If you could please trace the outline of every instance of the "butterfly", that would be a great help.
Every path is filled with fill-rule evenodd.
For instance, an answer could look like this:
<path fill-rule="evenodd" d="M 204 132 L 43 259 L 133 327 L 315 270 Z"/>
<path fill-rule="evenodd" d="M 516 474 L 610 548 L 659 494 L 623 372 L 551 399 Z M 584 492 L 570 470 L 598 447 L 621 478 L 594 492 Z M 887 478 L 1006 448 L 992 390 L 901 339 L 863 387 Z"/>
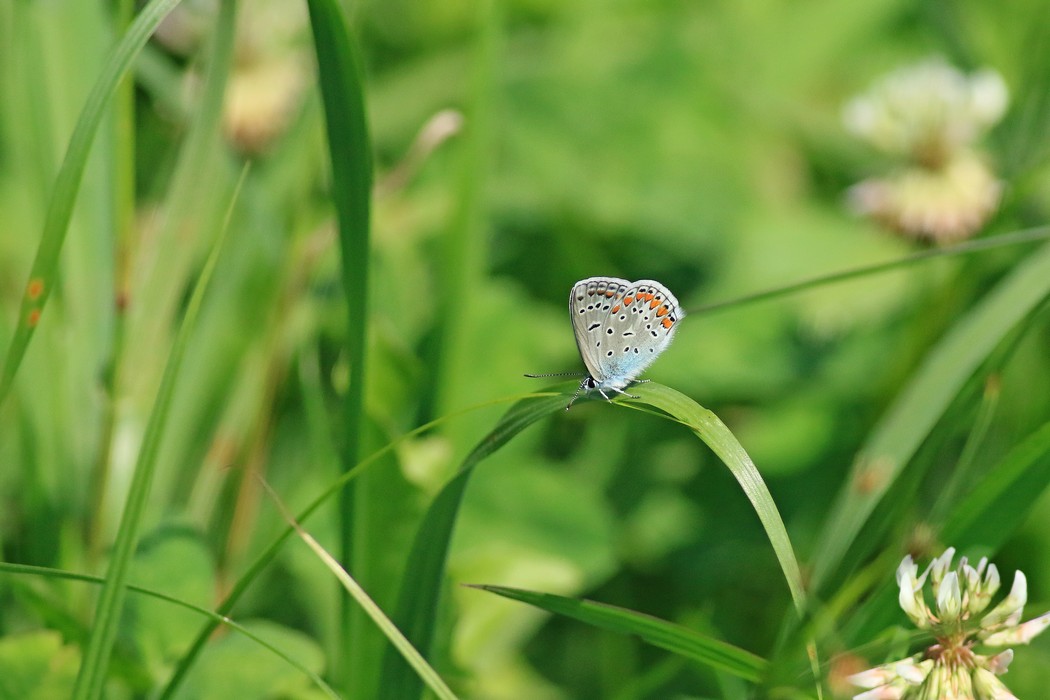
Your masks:
<path fill-rule="evenodd" d="M 636 399 L 624 390 L 633 383 L 648 381 L 636 379 L 668 346 L 673 338 L 679 322 L 685 316 L 674 295 L 661 283 L 651 280 L 630 281 L 611 277 L 592 277 L 577 282 L 569 294 L 569 311 L 577 346 L 588 373 L 565 409 L 570 408 L 582 392 L 596 390 L 608 401 L 612 391 Z M 525 375 L 530 377 L 565 376 L 557 374 Z"/>

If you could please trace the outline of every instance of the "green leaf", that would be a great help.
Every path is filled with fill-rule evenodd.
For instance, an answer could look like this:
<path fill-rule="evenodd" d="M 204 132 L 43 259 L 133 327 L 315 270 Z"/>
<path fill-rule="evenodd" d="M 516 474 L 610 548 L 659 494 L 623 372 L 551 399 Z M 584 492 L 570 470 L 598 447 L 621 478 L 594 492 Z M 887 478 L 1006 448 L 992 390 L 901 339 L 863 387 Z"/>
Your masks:
<path fill-rule="evenodd" d="M 821 539 L 815 548 L 813 587 L 820 588 L 837 571 L 847 554 L 858 557 L 857 535 L 888 490 L 967 381 L 998 344 L 1050 293 L 1050 245 L 1035 252 L 1004 279 L 939 341 L 880 421 L 859 453 L 844 487 L 829 517 Z"/>
<path fill-rule="evenodd" d="M 67 692 L 75 677 L 79 651 L 74 645 L 64 645 L 61 634 L 55 631 L 40 630 L 7 636 L 0 640 L 0 700 L 48 700 L 48 698 L 61 697 Z"/>
<path fill-rule="evenodd" d="M 469 587 L 487 591 L 602 628 L 623 634 L 636 635 L 645 642 L 699 662 L 749 681 L 759 682 L 767 666 L 765 659 L 720 640 L 700 634 L 679 625 L 630 610 L 597 602 L 493 585 L 470 585 Z"/>

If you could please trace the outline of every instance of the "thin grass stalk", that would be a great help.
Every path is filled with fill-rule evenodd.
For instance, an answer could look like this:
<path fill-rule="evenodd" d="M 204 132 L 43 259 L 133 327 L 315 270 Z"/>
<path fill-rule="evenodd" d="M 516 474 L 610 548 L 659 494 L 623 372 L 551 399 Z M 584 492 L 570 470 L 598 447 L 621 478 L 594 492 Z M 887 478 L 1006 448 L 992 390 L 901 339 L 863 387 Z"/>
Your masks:
<path fill-rule="evenodd" d="M 815 277 L 802 281 L 723 301 L 690 308 L 686 311 L 692 315 L 707 314 L 776 298 L 818 287 L 891 271 L 934 259 L 969 255 L 995 248 L 1040 242 L 1050 239 L 1050 226 L 1039 226 L 981 239 L 919 252 L 884 262 L 867 265 Z"/>

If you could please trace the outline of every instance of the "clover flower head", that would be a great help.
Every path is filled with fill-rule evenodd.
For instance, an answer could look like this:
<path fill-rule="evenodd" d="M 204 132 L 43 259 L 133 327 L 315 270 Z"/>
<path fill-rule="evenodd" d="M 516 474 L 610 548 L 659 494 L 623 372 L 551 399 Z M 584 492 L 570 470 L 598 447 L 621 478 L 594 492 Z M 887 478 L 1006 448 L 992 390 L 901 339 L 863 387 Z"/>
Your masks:
<path fill-rule="evenodd" d="M 898 69 L 879 81 L 866 92 L 850 101 L 844 109 L 843 119 L 848 130 L 888 154 L 909 157 L 920 163 L 935 165 L 956 149 L 973 145 L 982 134 L 1002 117 L 1008 103 L 1008 92 L 1002 77 L 994 70 L 984 69 L 968 76 L 959 71 L 940 58 L 930 58 L 918 64 Z"/>
<path fill-rule="evenodd" d="M 844 125 L 852 133 L 897 161 L 888 175 L 864 180 L 848 190 L 852 209 L 906 236 L 936 243 L 954 242 L 972 236 L 997 209 L 1003 188 L 976 144 L 981 136 L 1004 115 L 1008 102 L 1008 91 L 1001 76 L 988 68 L 967 76 L 937 57 L 893 72 L 847 104 L 843 112 Z"/>
<path fill-rule="evenodd" d="M 1021 571 L 1016 572 L 1010 592 L 995 607 L 986 612 L 1001 583 L 997 567 L 984 557 L 974 566 L 963 556 L 954 567 L 955 548 L 949 548 L 920 574 L 910 554 L 902 560 L 896 574 L 901 607 L 916 626 L 931 633 L 936 642 L 918 654 L 850 676 L 850 683 L 869 690 L 854 696 L 854 700 L 1017 700 L 998 677 L 1006 672 L 1013 658 L 1013 650 L 1007 649 L 991 656 L 978 653 L 974 649 L 1027 643 L 1050 625 L 1050 612 L 1021 624 L 1023 608 L 1027 600 L 1027 579 Z M 933 605 L 928 604 L 925 589 L 928 581 Z"/>

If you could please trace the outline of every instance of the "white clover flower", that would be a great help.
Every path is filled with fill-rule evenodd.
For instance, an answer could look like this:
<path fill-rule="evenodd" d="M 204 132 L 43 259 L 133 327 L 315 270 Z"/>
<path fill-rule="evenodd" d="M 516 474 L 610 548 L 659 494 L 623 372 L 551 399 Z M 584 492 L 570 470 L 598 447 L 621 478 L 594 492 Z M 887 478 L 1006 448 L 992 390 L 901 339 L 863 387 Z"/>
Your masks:
<path fill-rule="evenodd" d="M 1003 188 L 979 150 L 976 141 L 1005 114 L 1009 95 L 1002 77 L 987 68 L 967 76 L 937 57 L 893 72 L 847 104 L 842 115 L 846 127 L 853 134 L 900 161 L 895 170 L 887 176 L 865 180 L 849 190 L 851 208 L 907 236 L 938 243 L 952 242 L 972 236 L 997 209 Z"/>
<path fill-rule="evenodd" d="M 991 656 L 975 653 L 974 647 L 1000 647 L 1009 644 L 1026 644 L 1050 625 L 1050 613 L 1020 624 L 1027 597 L 1027 582 L 1023 572 L 1017 571 L 1009 594 L 990 611 L 982 615 L 1001 585 L 998 570 L 984 558 L 973 568 L 964 556 L 953 569 L 954 548 L 950 548 L 929 565 L 921 576 L 910 555 L 903 559 L 897 571 L 900 605 L 919 629 L 928 629 L 937 641 L 923 651 L 905 659 L 881 665 L 849 677 L 851 684 L 868 690 L 855 696 L 853 700 L 1017 700 L 997 676 L 1004 674 L 1014 657 L 1010 648 Z M 928 577 L 936 614 L 926 602 L 925 584 Z"/>
<path fill-rule="evenodd" d="M 909 237 L 937 243 L 950 243 L 969 238 L 984 224 L 999 205 L 1003 186 L 982 158 L 974 152 L 966 151 L 956 154 L 940 171 L 921 168 L 904 168 L 884 177 L 867 179 L 851 187 L 847 193 L 850 209 Z"/>
<path fill-rule="evenodd" d="M 902 68 L 890 74 L 878 82 L 866 93 L 850 101 L 844 109 L 843 119 L 848 130 L 888 154 L 908 157 L 925 164 L 937 164 L 946 155 L 959 148 L 972 145 L 992 125 L 1002 117 L 1008 103 L 1008 92 L 1001 75 L 987 68 L 967 76 L 939 58 L 931 58 L 919 64 Z"/>

